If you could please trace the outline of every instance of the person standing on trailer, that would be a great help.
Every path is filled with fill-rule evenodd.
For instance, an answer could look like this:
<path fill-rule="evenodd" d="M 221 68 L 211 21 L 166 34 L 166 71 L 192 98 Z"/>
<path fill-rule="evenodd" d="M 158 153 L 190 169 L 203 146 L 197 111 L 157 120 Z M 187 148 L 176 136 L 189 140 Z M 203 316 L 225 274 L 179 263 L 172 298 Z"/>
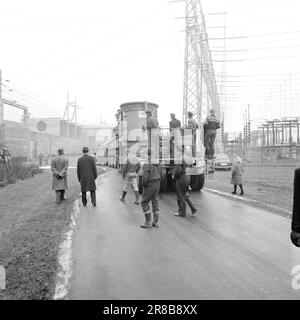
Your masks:
<path fill-rule="evenodd" d="M 158 227 L 159 211 L 159 198 L 160 182 L 163 175 L 161 165 L 158 163 L 151 163 L 151 154 L 152 153 L 148 152 L 148 163 L 143 164 L 143 173 L 142 177 L 143 191 L 141 206 L 145 216 L 145 223 L 140 227 L 147 228 Z M 150 200 L 152 203 L 153 220 L 152 220 L 150 207 L 149 204 Z"/>
<path fill-rule="evenodd" d="M 51 168 L 53 177 L 52 182 L 52 188 L 55 192 L 56 196 L 56 203 L 59 204 L 64 200 L 65 200 L 65 192 L 68 188 L 67 179 L 67 174 L 69 162 L 67 158 L 64 156 L 64 152 L 63 148 L 59 148 L 58 151 L 58 156 L 52 158 L 51 163 Z"/>
<path fill-rule="evenodd" d="M 156 138 L 157 134 L 151 134 L 151 132 L 157 133 L 155 132 L 157 131 L 159 126 L 158 121 L 153 115 L 152 117 L 152 111 L 150 110 L 145 110 L 146 116 L 146 129 L 144 125 L 142 128 L 143 130 L 147 130 L 148 146 L 149 149 L 154 149 L 155 154 L 157 154 L 156 145 L 155 141 L 152 142 L 154 143 L 151 143 L 151 136 L 153 137 Z"/>
<path fill-rule="evenodd" d="M 196 155 L 196 134 L 197 134 L 196 130 L 198 129 L 198 125 L 196 121 L 193 118 L 193 113 L 189 111 L 188 114 L 188 123 L 187 128 L 193 129 L 192 130 L 193 141 L 192 146 L 192 154 L 194 158 Z"/>
<path fill-rule="evenodd" d="M 215 113 L 216 112 L 212 109 L 211 108 L 210 113 L 209 117 L 208 115 L 204 124 L 204 136 L 205 154 L 208 159 L 213 159 L 214 155 L 214 144 L 217 133 L 217 129 L 221 128 L 220 127 L 220 121 L 216 118 Z"/>
<path fill-rule="evenodd" d="M 192 214 L 195 214 L 197 210 L 192 203 L 188 194 L 188 190 L 190 182 L 190 169 L 192 166 L 192 159 L 184 154 L 182 158 L 175 161 L 181 163 L 176 163 L 175 168 L 173 176 L 173 180 L 175 177 L 176 183 L 176 194 L 177 198 L 178 210 L 174 215 L 176 216 L 185 217 L 186 215 L 186 202 L 189 206 L 191 208 Z"/>
<path fill-rule="evenodd" d="M 82 200 L 83 206 L 87 205 L 86 191 L 90 191 L 91 196 L 91 200 L 93 207 L 96 207 L 96 186 L 95 181 L 97 178 L 97 171 L 96 167 L 95 158 L 91 156 L 88 154 L 89 150 L 88 147 L 83 147 L 83 155 L 82 157 L 78 159 L 77 166 L 77 175 L 79 182 L 81 185 Z"/>
<path fill-rule="evenodd" d="M 170 134 L 170 146 L 171 158 L 174 158 L 175 142 L 175 138 L 177 138 L 181 128 L 181 121 L 177 119 L 175 113 L 170 113 L 171 121 L 169 122 Z"/>
<path fill-rule="evenodd" d="M 126 195 L 130 186 L 131 185 L 134 191 L 136 199 L 134 203 L 134 204 L 139 205 L 139 201 L 138 180 L 138 172 L 141 168 L 141 165 L 139 160 L 136 156 L 132 151 L 128 151 L 128 154 L 123 163 L 124 163 L 122 169 L 122 175 L 124 180 L 123 185 L 123 192 L 122 197 L 119 199 L 124 202 L 125 200 Z"/>

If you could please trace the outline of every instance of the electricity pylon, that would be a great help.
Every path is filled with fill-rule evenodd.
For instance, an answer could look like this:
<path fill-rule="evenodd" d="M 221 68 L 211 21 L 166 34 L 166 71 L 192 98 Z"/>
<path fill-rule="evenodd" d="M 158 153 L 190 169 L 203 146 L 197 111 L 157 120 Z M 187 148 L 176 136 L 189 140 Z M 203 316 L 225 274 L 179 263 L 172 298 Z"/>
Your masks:
<path fill-rule="evenodd" d="M 190 110 L 194 114 L 194 118 L 197 122 L 200 129 L 209 108 L 210 109 L 214 109 L 217 117 L 221 119 L 220 103 L 217 88 L 211 53 L 209 46 L 204 14 L 203 13 L 200 0 L 185 0 L 185 20 L 186 24 L 185 31 L 185 48 L 184 71 L 183 115 L 183 122 L 186 126 L 188 117 L 187 114 Z"/>

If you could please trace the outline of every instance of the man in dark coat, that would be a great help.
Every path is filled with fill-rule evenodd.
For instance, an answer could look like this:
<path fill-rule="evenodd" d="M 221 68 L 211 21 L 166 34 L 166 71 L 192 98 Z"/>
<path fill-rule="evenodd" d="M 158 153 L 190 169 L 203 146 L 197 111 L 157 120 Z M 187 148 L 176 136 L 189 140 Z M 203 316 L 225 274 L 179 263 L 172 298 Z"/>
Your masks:
<path fill-rule="evenodd" d="M 87 203 L 86 192 L 90 190 L 92 204 L 95 208 L 96 204 L 96 196 L 95 192 L 96 188 L 95 180 L 97 179 L 97 171 L 96 167 L 95 158 L 89 155 L 88 154 L 89 150 L 86 146 L 83 149 L 83 155 L 82 157 L 78 159 L 77 166 L 77 173 L 78 179 L 81 185 L 82 199 L 83 206 L 86 206 Z"/>
<path fill-rule="evenodd" d="M 300 247 L 300 168 L 299 168 L 295 170 L 294 179 L 294 187 L 293 208 L 292 223 L 291 227 L 292 231 L 290 235 L 291 239 L 292 242 L 295 246 Z"/>

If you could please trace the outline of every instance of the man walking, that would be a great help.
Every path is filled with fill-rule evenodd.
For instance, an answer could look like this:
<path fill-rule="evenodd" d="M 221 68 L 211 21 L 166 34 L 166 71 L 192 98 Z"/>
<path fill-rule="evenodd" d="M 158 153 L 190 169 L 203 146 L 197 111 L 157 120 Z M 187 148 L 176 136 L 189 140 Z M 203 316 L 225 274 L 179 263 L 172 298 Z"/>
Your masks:
<path fill-rule="evenodd" d="M 162 169 L 160 163 L 156 164 L 151 163 L 151 154 L 152 153 L 148 152 L 148 163 L 143 164 L 143 174 L 142 178 L 143 186 L 144 187 L 141 205 L 145 216 L 145 223 L 140 227 L 145 228 L 159 227 L 158 226 L 159 213 L 158 196 L 159 198 L 160 181 L 162 177 Z M 149 204 L 150 200 L 152 202 L 153 222 L 152 221 L 151 213 Z"/>
<path fill-rule="evenodd" d="M 188 194 L 188 190 L 190 182 L 190 179 L 189 168 L 192 167 L 192 159 L 186 155 L 183 155 L 182 159 L 178 159 L 183 163 L 178 163 L 175 165 L 174 176 L 173 176 L 176 180 L 176 192 L 178 208 L 178 212 L 174 213 L 175 216 L 179 216 L 184 217 L 186 216 L 186 202 L 190 207 L 193 215 L 197 210 L 194 206 L 190 199 Z"/>
<path fill-rule="evenodd" d="M 140 170 L 141 166 L 139 159 L 136 156 L 132 151 L 128 151 L 128 155 L 125 159 L 122 170 L 122 175 L 124 180 L 123 185 L 123 192 L 122 197 L 119 199 L 124 202 L 125 200 L 126 195 L 131 184 L 134 191 L 136 199 L 134 203 L 139 206 L 139 201 L 138 180 L 138 171 Z"/>
<path fill-rule="evenodd" d="M 204 144 L 206 149 L 204 154 L 208 157 L 206 158 L 212 159 L 214 156 L 214 142 L 217 134 L 216 130 L 220 128 L 220 123 L 218 119 L 216 118 L 215 113 L 213 109 L 210 109 L 210 114 L 206 119 L 204 126 Z"/>
<path fill-rule="evenodd" d="M 52 188 L 55 192 L 56 196 L 56 203 L 60 205 L 61 201 L 65 200 L 65 190 L 68 189 L 67 180 L 67 174 L 69 162 L 67 158 L 64 156 L 64 152 L 63 148 L 59 148 L 61 149 L 58 149 L 58 156 L 54 157 L 51 162 L 51 168 L 53 177 L 52 182 Z"/>
<path fill-rule="evenodd" d="M 97 178 L 97 171 L 95 162 L 95 158 L 91 156 L 88 154 L 89 150 L 88 147 L 83 147 L 83 155 L 82 157 L 78 159 L 77 166 L 77 173 L 78 179 L 81 185 L 82 200 L 83 206 L 87 205 L 86 191 L 90 191 L 92 204 L 94 208 L 96 205 L 96 192 L 95 194 L 96 186 L 95 181 Z"/>

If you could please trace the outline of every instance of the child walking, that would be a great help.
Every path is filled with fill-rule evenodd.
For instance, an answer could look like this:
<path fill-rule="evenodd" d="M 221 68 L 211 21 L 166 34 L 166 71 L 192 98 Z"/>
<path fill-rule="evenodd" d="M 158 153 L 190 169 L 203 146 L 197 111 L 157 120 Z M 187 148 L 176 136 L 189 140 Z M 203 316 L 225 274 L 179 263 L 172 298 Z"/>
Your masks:
<path fill-rule="evenodd" d="M 235 185 L 234 186 L 234 189 L 232 193 L 233 194 L 237 194 L 237 187 L 239 184 L 240 190 L 240 195 L 242 195 L 244 194 L 243 185 L 243 176 L 244 170 L 241 163 L 241 158 L 237 156 L 236 160 L 233 165 L 232 171 L 232 175 L 231 184 Z"/>

